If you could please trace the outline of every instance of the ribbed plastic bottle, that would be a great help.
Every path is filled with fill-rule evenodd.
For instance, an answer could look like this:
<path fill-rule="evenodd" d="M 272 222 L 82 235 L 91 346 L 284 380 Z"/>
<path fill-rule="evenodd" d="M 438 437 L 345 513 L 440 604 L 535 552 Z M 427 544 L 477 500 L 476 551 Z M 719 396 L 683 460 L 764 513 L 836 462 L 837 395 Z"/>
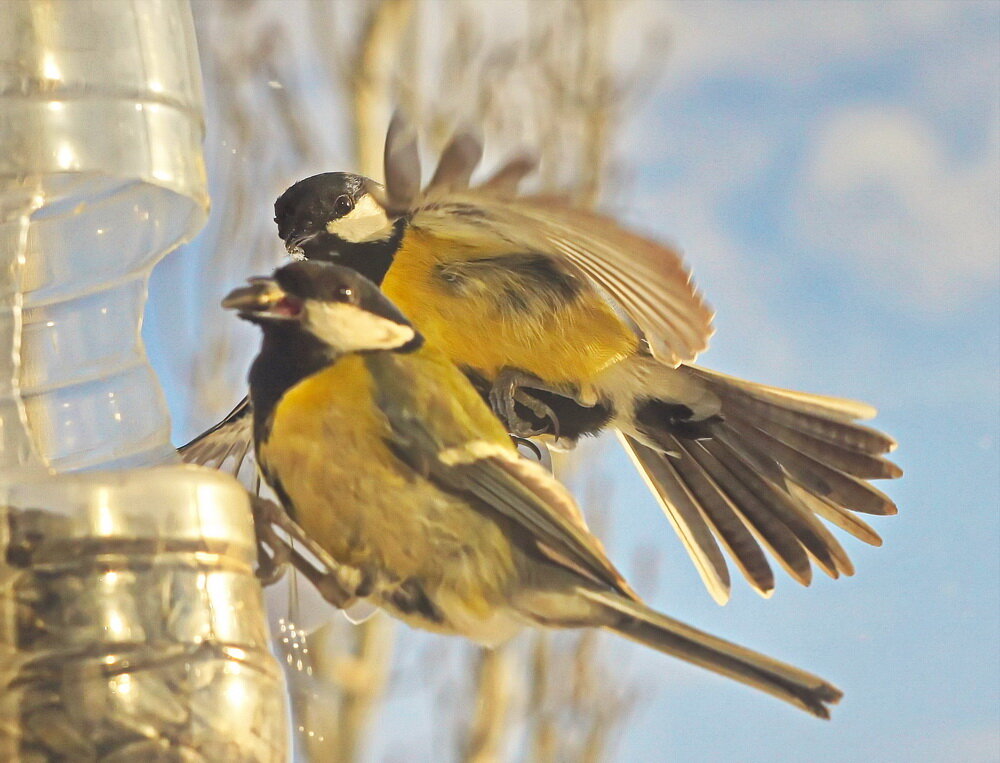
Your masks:
<path fill-rule="evenodd" d="M 5 0 L 0 17 L 0 760 L 168 760 L 285 761 L 288 752 L 282 674 L 271 654 L 259 585 L 253 576 L 254 542 L 246 494 L 233 479 L 174 463 L 166 405 L 140 339 L 148 276 L 156 261 L 200 230 L 207 214 L 200 73 L 188 0 Z"/>
<path fill-rule="evenodd" d="M 45 464 L 59 471 L 150 463 L 170 457 L 169 422 L 164 399 L 145 357 L 139 334 L 148 276 L 155 262 L 202 227 L 208 208 L 201 144 L 203 134 L 200 85 L 189 9 L 175 0 L 144 2 L 78 0 L 46 2 L 8 1 L 0 18 L 0 177 L 2 184 L 2 246 L 5 268 L 22 295 L 19 392 L 34 446 Z M 4 451 L 5 461 L 20 453 Z"/>

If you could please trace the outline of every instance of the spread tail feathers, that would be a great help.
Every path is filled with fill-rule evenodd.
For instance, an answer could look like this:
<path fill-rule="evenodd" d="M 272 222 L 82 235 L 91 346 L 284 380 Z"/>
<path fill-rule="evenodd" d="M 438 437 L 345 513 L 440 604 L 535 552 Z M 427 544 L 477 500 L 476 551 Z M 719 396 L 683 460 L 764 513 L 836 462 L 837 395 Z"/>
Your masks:
<path fill-rule="evenodd" d="M 648 416 L 635 424 L 637 435 L 622 434 L 626 447 L 674 525 L 713 597 L 722 604 L 729 598 L 730 580 L 720 541 L 753 587 L 765 596 L 773 591 L 775 580 L 763 548 L 769 550 L 791 577 L 806 586 L 812 581 L 812 560 L 832 578 L 855 573 L 850 559 L 820 517 L 871 545 L 881 545 L 881 538 L 856 513 L 887 515 L 897 513 L 896 504 L 867 480 L 900 477 L 901 469 L 883 456 L 896 446 L 891 437 L 856 422 L 874 415 L 875 410 L 863 403 L 763 386 L 689 365 L 677 369 L 702 385 L 719 401 L 719 414 L 702 421 L 679 421 L 673 416 L 656 422 Z"/>
<path fill-rule="evenodd" d="M 608 611 L 611 618 L 609 628 L 630 639 L 738 681 L 765 692 L 821 718 L 828 719 L 830 715 L 829 705 L 837 704 L 843 693 L 829 683 L 812 674 L 706 633 L 654 611 L 640 602 L 628 600 L 612 592 L 581 590 L 581 594 Z"/>

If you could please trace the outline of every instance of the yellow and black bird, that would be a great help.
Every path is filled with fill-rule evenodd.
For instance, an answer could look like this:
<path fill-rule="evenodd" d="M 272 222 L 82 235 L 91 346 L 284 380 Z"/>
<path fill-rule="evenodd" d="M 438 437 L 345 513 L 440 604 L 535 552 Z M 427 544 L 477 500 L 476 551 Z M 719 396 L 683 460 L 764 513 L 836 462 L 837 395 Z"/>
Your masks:
<path fill-rule="evenodd" d="M 232 292 L 222 304 L 263 329 L 263 343 L 249 374 L 255 451 L 260 471 L 298 525 L 338 563 L 356 573 L 354 596 L 365 598 L 412 625 L 437 632 L 462 635 L 487 646 L 500 644 L 526 625 L 562 628 L 601 627 L 749 685 L 825 719 L 842 692 L 816 676 L 709 635 L 649 609 L 610 563 L 568 492 L 539 465 L 518 455 L 504 428 L 463 374 L 419 332 L 372 284 L 351 269 L 299 261 Z"/>
<path fill-rule="evenodd" d="M 468 182 L 482 154 L 478 139 L 459 132 L 444 151 L 433 178 L 422 192 L 415 135 L 399 118 L 391 125 L 386 144 L 386 187 L 358 175 L 326 172 L 294 184 L 275 203 L 275 221 L 288 250 L 304 258 L 349 266 L 376 282 L 431 342 L 467 373 L 515 435 L 549 434 L 565 444 L 608 427 L 617 430 L 683 542 L 714 599 L 724 603 L 732 586 L 720 542 L 755 589 L 768 596 L 776 579 L 763 549 L 768 549 L 793 578 L 808 586 L 814 561 L 831 577 L 854 574 L 851 560 L 820 517 L 869 544 L 881 545 L 881 538 L 856 513 L 895 514 L 895 504 L 867 480 L 900 476 L 902 470 L 882 456 L 896 446 L 891 437 L 856 423 L 876 413 L 863 403 L 776 388 L 737 379 L 690 364 L 710 339 L 712 317 L 676 251 L 623 229 L 614 220 L 551 197 L 517 195 L 518 182 L 533 168 L 530 161 L 515 158 L 484 183 L 471 189 Z M 187 447 L 186 459 L 204 462 L 247 447 L 247 410 L 241 405 L 225 421 Z"/>

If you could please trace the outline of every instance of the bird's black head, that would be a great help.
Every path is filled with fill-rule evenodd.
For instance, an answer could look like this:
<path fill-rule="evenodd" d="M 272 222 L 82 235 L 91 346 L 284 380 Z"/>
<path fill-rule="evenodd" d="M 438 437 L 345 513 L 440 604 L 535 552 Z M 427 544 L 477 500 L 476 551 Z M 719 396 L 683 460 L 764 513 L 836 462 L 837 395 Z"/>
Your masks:
<path fill-rule="evenodd" d="M 381 282 L 401 241 L 404 221 L 390 216 L 377 198 L 377 183 L 360 175 L 336 172 L 317 175 L 302 180 L 287 189 L 275 202 L 275 218 L 280 236 L 289 252 L 306 259 L 336 263 L 356 270 L 377 283 Z"/>
<path fill-rule="evenodd" d="M 238 310 L 240 317 L 262 326 L 266 334 L 274 336 L 305 333 L 325 348 L 331 357 L 348 353 L 385 350 L 410 351 L 419 347 L 423 339 L 410 322 L 370 281 L 351 269 L 320 262 L 301 261 L 280 268 L 269 278 L 250 278 L 248 286 L 233 291 L 223 300 L 222 307 Z"/>

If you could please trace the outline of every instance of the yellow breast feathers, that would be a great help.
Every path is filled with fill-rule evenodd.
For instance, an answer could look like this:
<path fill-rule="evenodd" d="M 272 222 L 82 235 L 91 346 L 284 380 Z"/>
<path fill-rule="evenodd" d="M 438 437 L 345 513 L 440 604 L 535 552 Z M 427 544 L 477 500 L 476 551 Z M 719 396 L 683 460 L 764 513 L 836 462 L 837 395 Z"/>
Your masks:
<path fill-rule="evenodd" d="M 269 435 L 260 448 L 261 463 L 269 474 L 277 478 L 291 501 L 296 521 L 338 561 L 375 574 L 387 569 L 398 582 L 414 575 L 432 589 L 441 582 L 441 554 L 463 560 L 476 574 L 461 575 L 461 584 L 449 594 L 477 610 L 500 593 L 483 589 L 482 585 L 502 581 L 512 562 L 509 545 L 494 521 L 402 465 L 391 447 L 392 429 L 387 418 L 374 403 L 375 384 L 362 355 L 351 355 L 300 382 L 286 393 L 276 406 Z M 436 408 L 460 442 L 447 443 L 444 447 L 462 447 L 471 431 L 503 447 L 512 448 L 508 436 L 455 367 L 437 352 L 422 350 L 399 357 L 402 384 L 412 384 L 410 393 L 425 398 L 432 422 Z M 463 541 L 470 532 L 494 540 L 471 547 Z M 466 584 L 480 582 L 467 591 Z"/>

